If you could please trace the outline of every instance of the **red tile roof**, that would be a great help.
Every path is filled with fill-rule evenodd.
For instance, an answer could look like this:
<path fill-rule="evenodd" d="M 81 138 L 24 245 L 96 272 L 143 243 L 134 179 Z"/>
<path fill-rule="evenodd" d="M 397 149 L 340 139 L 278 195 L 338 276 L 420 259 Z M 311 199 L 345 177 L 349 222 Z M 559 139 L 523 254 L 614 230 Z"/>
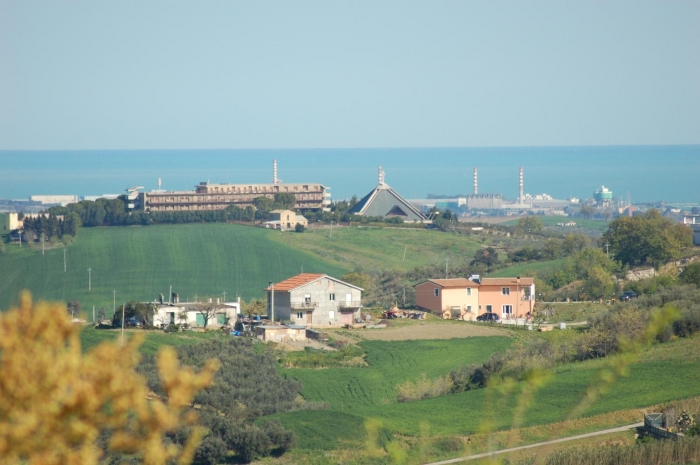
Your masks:
<path fill-rule="evenodd" d="M 464 278 L 453 278 L 451 279 L 431 279 L 425 282 L 430 282 L 435 284 L 443 288 L 465 288 L 469 287 L 474 288 L 479 286 L 478 284 L 468 279 Z"/>
<path fill-rule="evenodd" d="M 493 285 L 502 286 L 506 285 L 510 286 L 523 285 L 530 285 L 534 283 L 534 278 L 530 277 L 521 277 L 518 282 L 517 278 L 481 278 L 481 285 Z"/>
<path fill-rule="evenodd" d="M 274 283 L 274 291 L 289 291 L 297 288 L 305 284 L 316 280 L 326 275 L 324 274 L 307 273 L 303 273 L 287 279 L 279 283 Z M 267 291 L 271 289 L 269 287 L 265 289 Z"/>

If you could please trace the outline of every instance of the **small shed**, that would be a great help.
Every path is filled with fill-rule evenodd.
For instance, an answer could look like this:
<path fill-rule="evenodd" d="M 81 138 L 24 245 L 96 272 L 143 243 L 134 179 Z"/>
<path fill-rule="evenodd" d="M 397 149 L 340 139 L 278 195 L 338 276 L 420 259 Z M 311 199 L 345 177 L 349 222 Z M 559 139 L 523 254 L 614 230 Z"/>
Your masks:
<path fill-rule="evenodd" d="M 306 326 L 300 325 L 292 324 L 290 325 L 286 325 L 288 331 L 287 332 L 288 338 L 293 341 L 305 341 L 307 338 L 307 333 Z"/>
<path fill-rule="evenodd" d="M 255 337 L 260 340 L 267 342 L 272 341 L 281 341 L 287 338 L 288 334 L 288 329 L 290 329 L 285 326 L 275 325 L 260 325 L 255 328 Z"/>

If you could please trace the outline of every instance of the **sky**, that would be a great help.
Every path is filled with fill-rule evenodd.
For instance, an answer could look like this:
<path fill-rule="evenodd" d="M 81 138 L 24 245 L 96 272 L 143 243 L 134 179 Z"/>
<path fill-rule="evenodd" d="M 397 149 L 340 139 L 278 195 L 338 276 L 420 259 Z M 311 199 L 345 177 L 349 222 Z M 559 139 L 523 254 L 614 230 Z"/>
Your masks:
<path fill-rule="evenodd" d="M 0 150 L 179 149 L 541 146 L 683 144 L 700 144 L 700 2 L 696 1 L 420 1 L 157 1 L 96 1 L 0 0 Z"/>

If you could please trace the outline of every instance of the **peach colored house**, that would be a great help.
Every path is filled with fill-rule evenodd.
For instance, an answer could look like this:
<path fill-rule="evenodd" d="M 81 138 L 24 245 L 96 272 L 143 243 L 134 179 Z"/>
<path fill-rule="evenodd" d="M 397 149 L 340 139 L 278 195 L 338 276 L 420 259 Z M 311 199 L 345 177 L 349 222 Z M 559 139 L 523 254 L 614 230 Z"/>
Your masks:
<path fill-rule="evenodd" d="M 492 312 L 497 314 L 501 319 L 518 318 L 525 318 L 528 313 L 532 316 L 535 300 L 535 289 L 534 278 L 528 277 L 518 277 L 516 278 L 481 278 L 479 288 L 479 315 Z"/>
<path fill-rule="evenodd" d="M 453 279 L 433 279 L 425 281 L 414 286 L 417 307 L 424 309 L 444 318 L 452 318 L 466 320 L 472 320 L 476 318 L 479 307 L 479 284 L 466 278 L 457 278 Z"/>

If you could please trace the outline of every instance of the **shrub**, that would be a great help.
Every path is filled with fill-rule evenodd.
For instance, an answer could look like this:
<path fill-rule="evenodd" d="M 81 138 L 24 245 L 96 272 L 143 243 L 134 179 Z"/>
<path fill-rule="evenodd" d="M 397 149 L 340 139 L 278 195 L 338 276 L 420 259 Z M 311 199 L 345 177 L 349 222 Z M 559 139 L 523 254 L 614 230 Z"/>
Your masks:
<path fill-rule="evenodd" d="M 443 378 L 437 378 L 429 381 L 424 373 L 420 380 L 414 381 L 409 380 L 397 387 L 397 402 L 405 402 L 425 399 L 439 396 L 447 394 L 452 391 L 452 381 L 449 375 Z"/>

